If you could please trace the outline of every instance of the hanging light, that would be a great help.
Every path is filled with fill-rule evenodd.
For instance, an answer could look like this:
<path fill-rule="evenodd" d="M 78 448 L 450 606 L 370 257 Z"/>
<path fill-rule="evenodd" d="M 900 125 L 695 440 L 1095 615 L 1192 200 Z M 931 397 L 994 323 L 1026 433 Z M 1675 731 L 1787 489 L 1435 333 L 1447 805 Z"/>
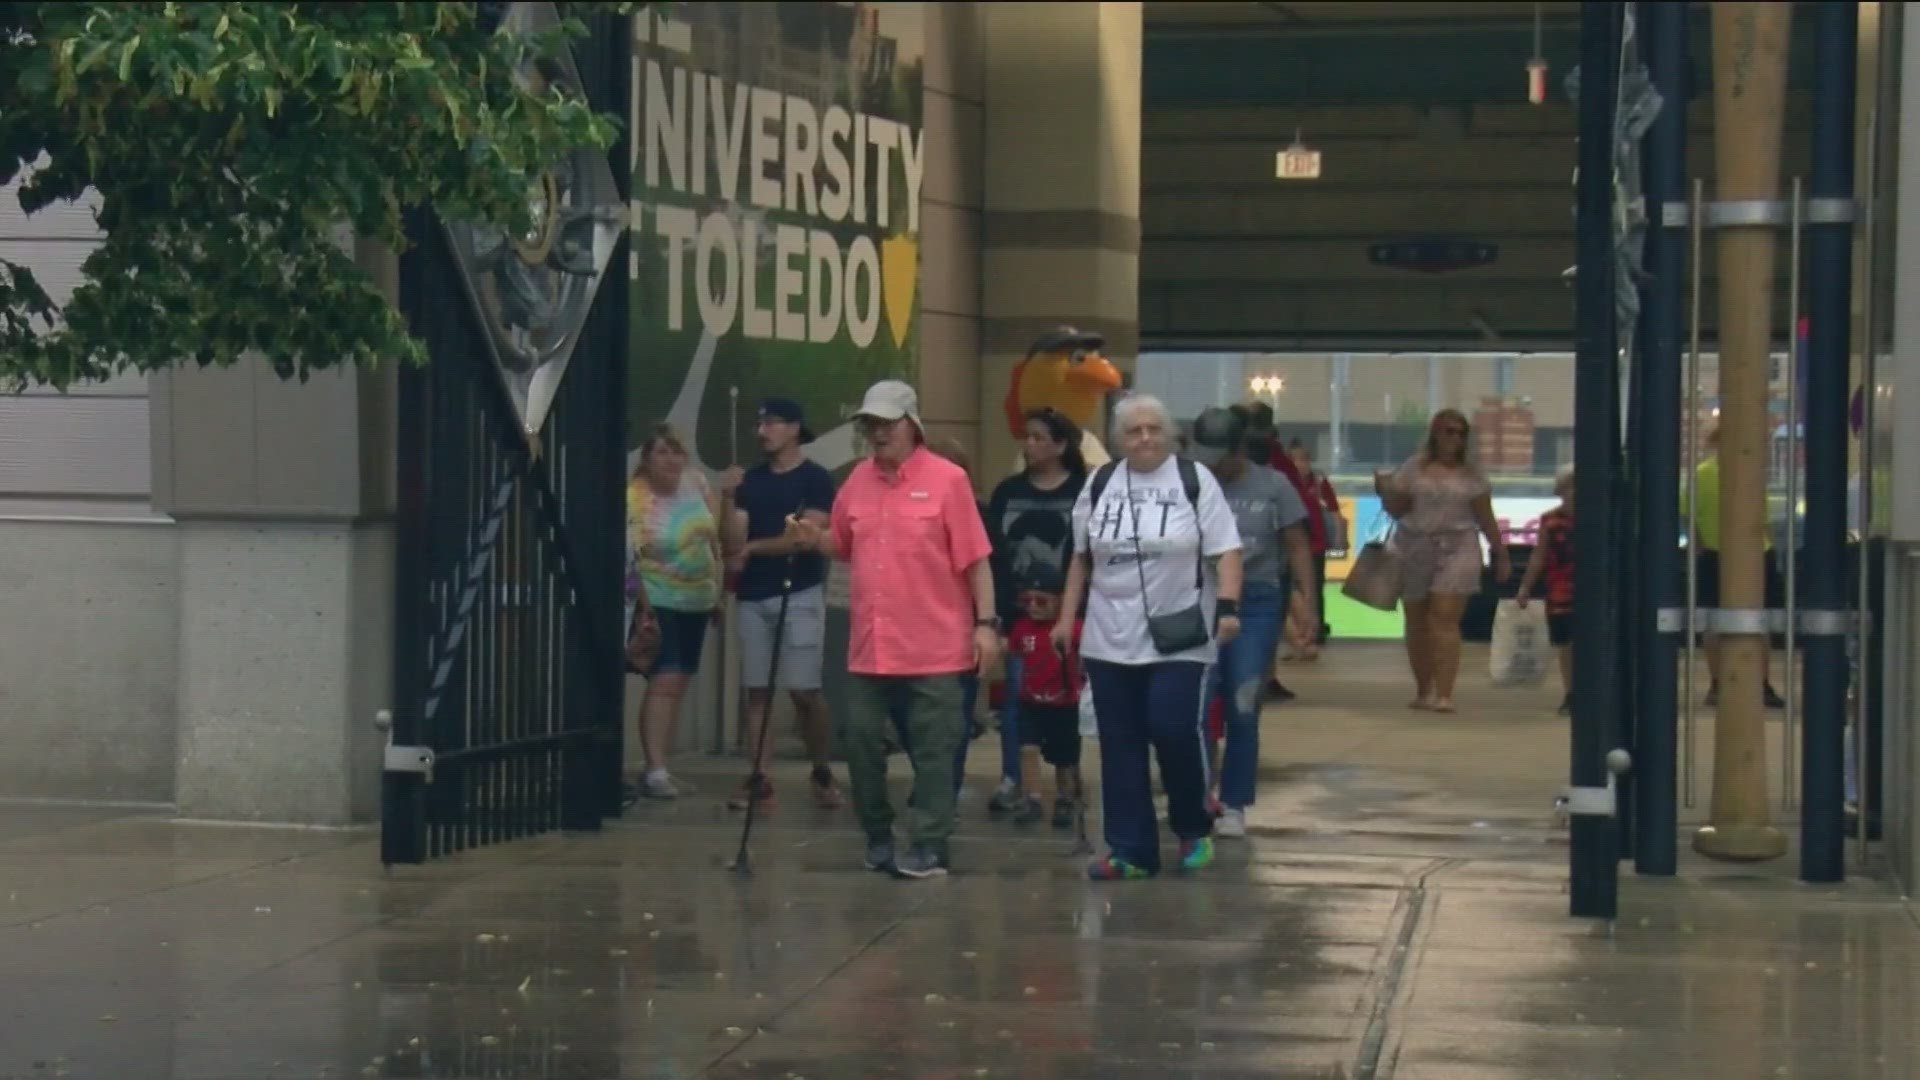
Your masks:
<path fill-rule="evenodd" d="M 1549 66 L 1543 51 L 1543 4 L 1535 3 L 1534 8 L 1534 31 L 1533 54 L 1526 64 L 1528 79 L 1528 103 L 1538 106 L 1545 102 L 1547 94 L 1547 77 Z"/>

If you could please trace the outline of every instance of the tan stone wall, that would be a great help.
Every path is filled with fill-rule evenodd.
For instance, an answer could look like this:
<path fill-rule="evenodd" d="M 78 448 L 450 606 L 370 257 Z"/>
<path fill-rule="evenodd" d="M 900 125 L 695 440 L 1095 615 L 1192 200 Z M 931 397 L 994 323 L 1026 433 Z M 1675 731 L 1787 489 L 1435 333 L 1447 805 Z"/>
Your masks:
<path fill-rule="evenodd" d="M 977 476 L 1004 476 L 1014 465 L 1016 447 L 1001 418 L 1010 372 L 1040 331 L 1065 323 L 1103 332 L 1115 363 L 1129 370 L 1138 351 L 1141 5 L 1137 3 L 1008 3 L 981 5 L 985 47 L 981 347 L 975 411 L 980 420 Z"/>

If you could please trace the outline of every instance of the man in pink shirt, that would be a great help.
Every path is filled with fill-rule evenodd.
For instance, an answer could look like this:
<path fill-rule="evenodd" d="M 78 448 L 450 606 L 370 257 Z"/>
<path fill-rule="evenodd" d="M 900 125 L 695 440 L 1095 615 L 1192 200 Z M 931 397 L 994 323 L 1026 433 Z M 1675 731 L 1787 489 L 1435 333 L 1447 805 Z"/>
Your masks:
<path fill-rule="evenodd" d="M 916 879 L 945 875 L 949 867 L 948 842 L 954 828 L 955 782 L 953 763 L 965 731 L 961 677 L 969 672 L 985 674 L 998 656 L 1000 639 L 987 536 L 970 482 L 962 469 L 928 450 L 914 390 L 905 382 L 885 381 L 871 387 L 855 417 L 871 451 L 839 488 L 827 530 L 800 518 L 789 519 L 789 536 L 851 565 L 851 599 L 848 668 L 852 678 L 841 731 L 855 810 L 867 837 L 866 867 Z M 911 849 L 896 860 L 886 774 L 892 711 L 903 705 L 915 786 L 909 803 Z"/>

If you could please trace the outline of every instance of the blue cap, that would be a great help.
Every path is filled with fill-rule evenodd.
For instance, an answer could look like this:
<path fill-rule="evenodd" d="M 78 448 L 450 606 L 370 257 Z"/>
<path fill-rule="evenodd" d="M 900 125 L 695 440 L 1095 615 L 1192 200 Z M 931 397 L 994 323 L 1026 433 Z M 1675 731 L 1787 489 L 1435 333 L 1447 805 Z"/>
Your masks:
<path fill-rule="evenodd" d="M 759 413 L 760 419 L 773 419 L 801 425 L 799 440 L 802 445 L 814 442 L 815 436 L 805 425 L 804 410 L 799 403 L 791 399 L 779 397 L 771 397 L 762 401 Z"/>

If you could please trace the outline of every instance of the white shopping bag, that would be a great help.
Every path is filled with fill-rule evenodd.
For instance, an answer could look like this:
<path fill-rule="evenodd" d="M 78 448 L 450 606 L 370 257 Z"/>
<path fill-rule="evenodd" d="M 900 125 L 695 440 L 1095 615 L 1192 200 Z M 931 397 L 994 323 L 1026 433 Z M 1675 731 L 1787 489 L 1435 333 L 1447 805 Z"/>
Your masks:
<path fill-rule="evenodd" d="M 1088 738 L 1096 738 L 1098 734 L 1090 684 L 1083 683 L 1078 703 L 1079 719 L 1079 735 Z"/>
<path fill-rule="evenodd" d="M 1488 672 L 1494 685 L 1502 687 L 1524 687 L 1538 684 L 1546 675 L 1550 649 L 1546 616 L 1542 605 L 1533 604 L 1523 610 L 1514 599 L 1499 601 L 1494 622 Z"/>

